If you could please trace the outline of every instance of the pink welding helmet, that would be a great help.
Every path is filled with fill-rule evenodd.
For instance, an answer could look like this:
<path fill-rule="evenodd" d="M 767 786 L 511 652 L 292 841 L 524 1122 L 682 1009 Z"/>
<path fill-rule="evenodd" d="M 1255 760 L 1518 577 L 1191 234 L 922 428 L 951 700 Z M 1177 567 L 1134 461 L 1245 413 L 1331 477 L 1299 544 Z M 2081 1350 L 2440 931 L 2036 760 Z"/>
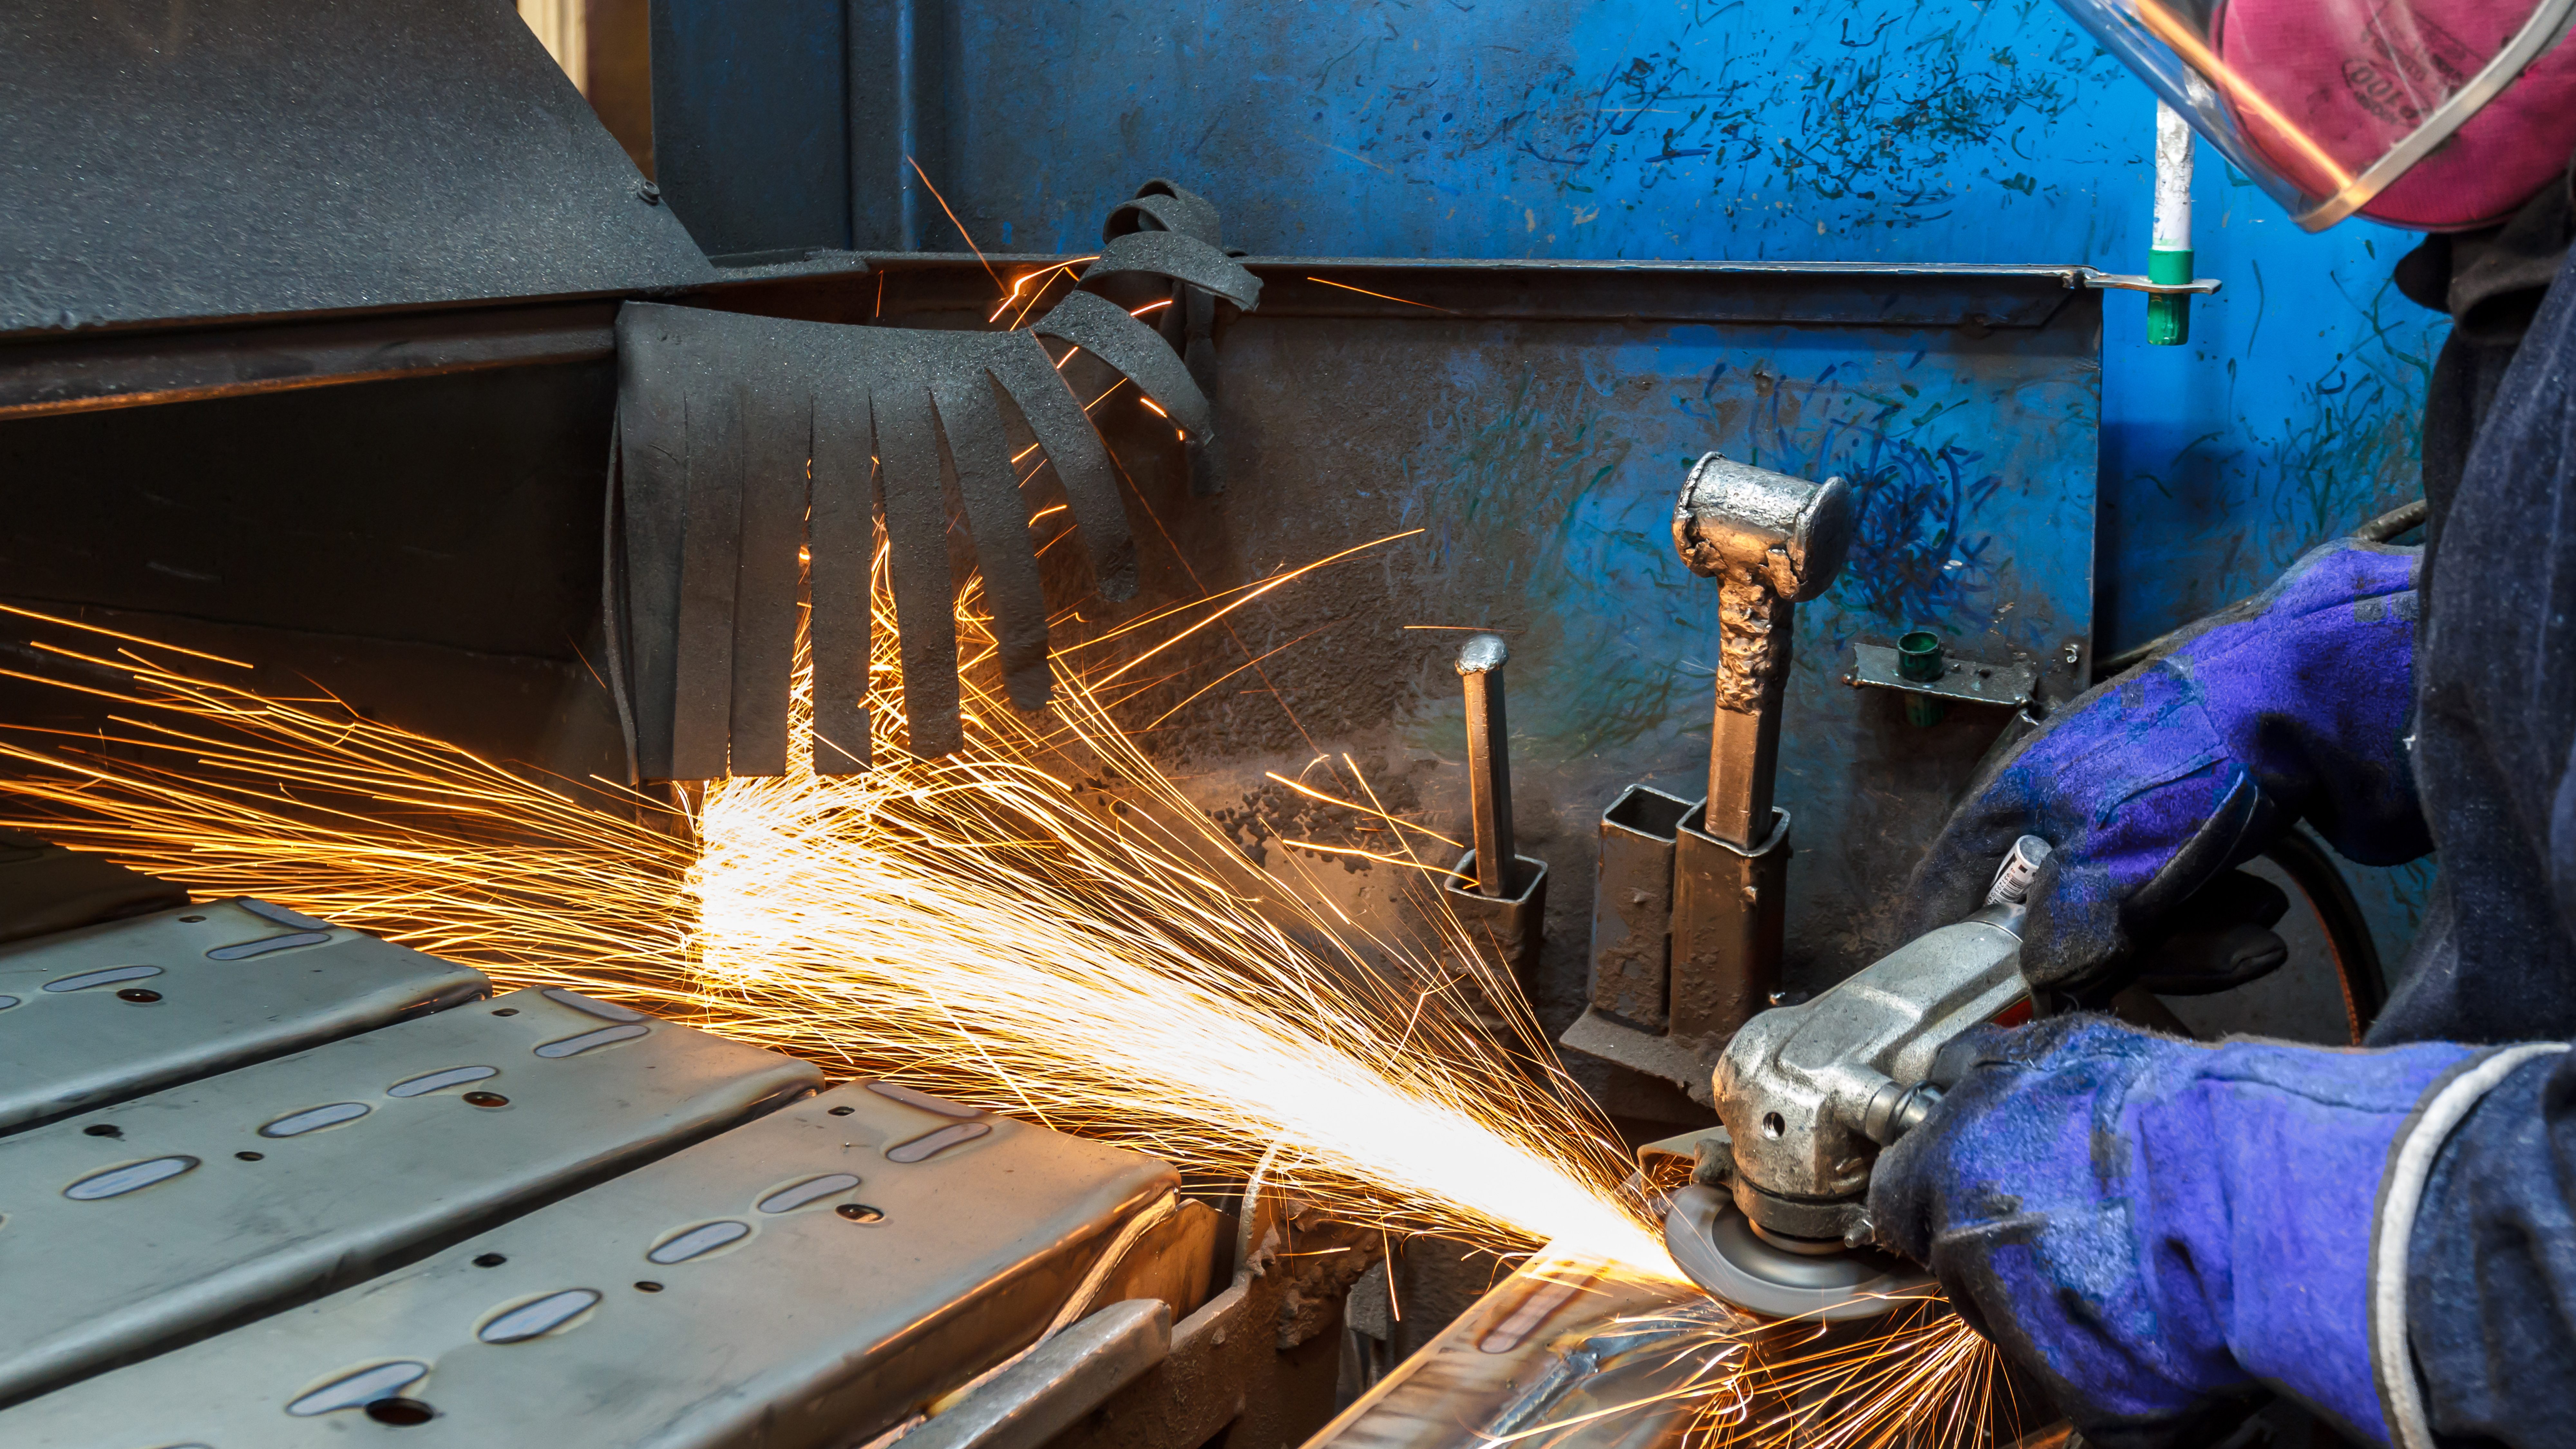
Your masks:
<path fill-rule="evenodd" d="M 2565 44 L 2576 0 L 2059 0 L 2072 16 L 2150 85 L 2233 163 L 2284 204 L 2303 228 L 2316 231 L 2357 212 L 2397 227 L 2429 231 L 2465 229 L 2501 220 L 2566 169 L 2576 149 L 2576 45 Z"/>

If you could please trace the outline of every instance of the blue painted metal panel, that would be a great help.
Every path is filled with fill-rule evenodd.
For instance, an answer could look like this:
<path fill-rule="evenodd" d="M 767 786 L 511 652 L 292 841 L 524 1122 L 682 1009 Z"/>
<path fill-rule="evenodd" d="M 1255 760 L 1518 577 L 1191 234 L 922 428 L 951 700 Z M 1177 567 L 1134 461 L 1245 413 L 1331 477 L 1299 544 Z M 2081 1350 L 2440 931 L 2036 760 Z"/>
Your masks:
<path fill-rule="evenodd" d="M 959 49 L 947 102 L 952 137 L 939 183 L 977 243 L 1070 252 L 1096 246 L 1095 220 L 1143 175 L 1170 174 L 1225 207 L 1229 242 L 1260 253 L 2055 262 L 2144 271 L 2151 180 L 2152 98 L 2045 0 L 1934 0 L 1920 5 L 1601 0 L 1576 8 L 1530 0 L 1051 0 L 951 0 Z M 2195 303 L 2191 346 L 2145 347 L 2142 300 L 2117 297 L 2106 307 L 2098 644 L 2116 651 L 2252 590 L 2296 554 L 2413 492 L 2422 388 L 2446 321 L 2413 307 L 2387 286 L 2388 267 L 2413 239 L 2360 221 L 2308 237 L 2203 146 L 2197 183 L 2199 270 L 2227 287 Z M 2403 942 L 2425 870 L 2365 879 L 2392 952 Z M 957 245 L 934 221 L 926 245 Z"/>

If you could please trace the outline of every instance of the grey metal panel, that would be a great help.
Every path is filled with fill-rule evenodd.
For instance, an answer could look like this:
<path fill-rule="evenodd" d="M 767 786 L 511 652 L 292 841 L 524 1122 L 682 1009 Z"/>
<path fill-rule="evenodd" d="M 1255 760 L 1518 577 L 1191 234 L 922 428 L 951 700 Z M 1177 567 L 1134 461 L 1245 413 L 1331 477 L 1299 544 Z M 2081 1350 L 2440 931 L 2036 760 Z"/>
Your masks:
<path fill-rule="evenodd" d="M 0 12 L 0 129 L 12 141 L 0 158 L 0 332 L 620 291 L 709 280 L 715 271 L 510 8 L 496 0 L 205 0 L 185 6 L 100 6 L 81 0 L 24 0 Z"/>
<path fill-rule="evenodd" d="M 189 1443 L 236 1449 L 339 1444 L 372 1430 L 359 1407 L 296 1415 L 287 1406 L 385 1362 L 420 1365 L 397 1391 L 437 1414 L 403 1433 L 405 1444 L 482 1448 L 800 1449 L 861 1443 L 1007 1359 L 1057 1320 L 1081 1313 L 1131 1231 L 1160 1215 L 1177 1183 L 1168 1165 L 1014 1121 L 979 1117 L 992 1131 L 906 1166 L 887 1151 L 958 1121 L 852 1084 L 782 1110 L 376 1280 L 1 1412 L 0 1438 L 15 1449 Z M 601 1297 L 552 1333 L 515 1342 L 503 1318 L 575 1291 Z M 750 1229 L 694 1256 L 656 1263 L 650 1255 L 719 1222 Z M 799 1183 L 843 1175 L 860 1181 L 776 1214 L 758 1206 Z"/>
<path fill-rule="evenodd" d="M 463 309 L 318 322 L 266 322 L 239 326 L 64 335 L 55 340 L 0 347 L 0 418 L 158 404 L 469 371 L 604 359 L 614 354 L 614 302 L 580 302 L 552 305 Z"/>
<path fill-rule="evenodd" d="M 0 946 L 0 1042 L 0 1134 L 385 1025 L 405 1015 L 442 1009 L 483 994 L 490 986 L 483 974 L 343 927 L 305 928 L 304 919 L 263 904 L 223 900 Z M 207 953 L 309 934 L 320 941 L 223 959 Z M 151 974 L 83 985 L 102 971 L 140 967 Z M 153 1001 L 123 999 L 119 991 L 151 991 Z"/>
<path fill-rule="evenodd" d="M 146 1356 L 171 1343 L 340 1288 L 546 1200 L 696 1140 L 820 1082 L 814 1068 L 759 1049 L 530 989 L 169 1090 L 0 1140 L 0 1300 L 0 1401 L 26 1396 Z M 494 1066 L 495 1074 L 404 1097 L 388 1089 L 461 1066 Z M 336 1126 L 290 1133 L 311 1110 L 347 1102 L 369 1110 Z M 157 1180 L 117 1193 L 121 1172 Z M 547 1056 L 587 1037 L 597 1046 Z"/>

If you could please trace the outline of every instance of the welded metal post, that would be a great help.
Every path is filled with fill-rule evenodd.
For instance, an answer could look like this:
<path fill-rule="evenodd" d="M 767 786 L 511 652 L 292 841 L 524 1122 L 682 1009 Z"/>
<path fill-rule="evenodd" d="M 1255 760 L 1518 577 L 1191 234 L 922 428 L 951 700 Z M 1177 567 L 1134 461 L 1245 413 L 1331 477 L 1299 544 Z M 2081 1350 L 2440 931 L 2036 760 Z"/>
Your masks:
<path fill-rule="evenodd" d="M 1509 652 L 1499 636 L 1479 633 L 1462 648 L 1455 662 L 1465 692 L 1473 845 L 1441 887 L 1447 908 L 1497 975 L 1494 990 L 1508 977 L 1525 995 L 1542 946 L 1548 867 L 1544 861 L 1516 854 L 1512 817 L 1508 741 L 1501 671 Z M 1498 1028 L 1509 1012 L 1489 1019 Z"/>
<path fill-rule="evenodd" d="M 1476 873 L 1479 893 L 1496 897 L 1511 895 L 1511 863 L 1515 860 L 1502 668 L 1509 658 L 1506 642 L 1495 634 L 1478 634 L 1470 637 L 1456 658 L 1456 668 L 1464 687 L 1474 849 L 1485 867 Z"/>
<path fill-rule="evenodd" d="M 1850 490 L 1838 476 L 1818 484 L 1734 462 L 1712 452 L 1699 460 L 1684 483 L 1673 522 L 1676 545 L 1693 572 L 1720 580 L 1720 642 L 1707 800 L 1678 825 L 1674 869 L 1670 1031 L 1677 1036 L 1706 1038 L 1730 1033 L 1763 1008 L 1778 984 L 1790 817 L 1772 804 L 1795 601 L 1817 597 L 1830 585 L 1848 550 L 1853 522 Z"/>

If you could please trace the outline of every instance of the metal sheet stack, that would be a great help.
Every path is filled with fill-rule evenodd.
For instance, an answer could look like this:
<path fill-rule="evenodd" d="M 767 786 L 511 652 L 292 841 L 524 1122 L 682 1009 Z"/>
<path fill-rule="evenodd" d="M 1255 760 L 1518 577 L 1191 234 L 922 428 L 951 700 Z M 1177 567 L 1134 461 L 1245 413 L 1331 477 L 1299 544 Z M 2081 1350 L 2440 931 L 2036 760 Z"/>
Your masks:
<path fill-rule="evenodd" d="M 1188 1276 L 1156 1265 L 1178 1185 L 1170 1167 L 878 1081 L 820 1088 L 812 1066 L 554 987 L 490 997 L 480 973 L 253 900 L 188 907 L 18 944 L 0 953 L 0 1302 L 0 1440 L 16 1449 L 289 1446 L 399 1430 L 403 1443 L 503 1446 L 846 1446 L 971 1401 L 987 1378 L 1020 1394 L 1062 1392 L 1023 1353 L 1109 1303 Z M 1090 1352 L 1085 1392 L 1103 1396 L 1159 1358 L 1174 1305 L 1128 1302 L 1109 1383 Z"/>

